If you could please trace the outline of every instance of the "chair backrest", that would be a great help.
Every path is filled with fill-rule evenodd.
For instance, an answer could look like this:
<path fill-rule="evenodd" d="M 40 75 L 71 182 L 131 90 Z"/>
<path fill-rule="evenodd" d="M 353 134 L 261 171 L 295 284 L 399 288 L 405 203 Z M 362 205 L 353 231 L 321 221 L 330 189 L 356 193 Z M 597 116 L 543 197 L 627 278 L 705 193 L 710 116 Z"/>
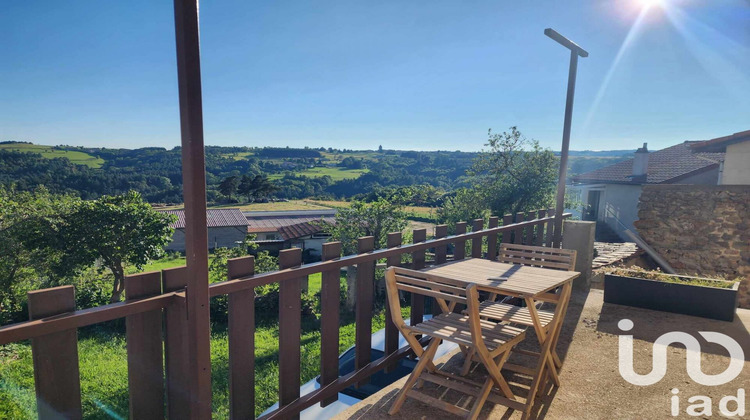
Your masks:
<path fill-rule="evenodd" d="M 390 267 L 386 272 L 386 286 L 387 296 L 394 320 L 400 320 L 402 323 L 400 312 L 400 303 L 398 291 L 405 291 L 435 298 L 443 311 L 448 312 L 457 304 L 467 305 L 465 283 L 459 283 L 454 280 L 444 278 L 416 271 L 398 267 Z"/>
<path fill-rule="evenodd" d="M 499 262 L 532 266 L 569 271 L 573 271 L 575 266 L 576 258 L 576 251 L 574 250 L 514 244 L 502 243 L 500 247 L 498 259 Z"/>

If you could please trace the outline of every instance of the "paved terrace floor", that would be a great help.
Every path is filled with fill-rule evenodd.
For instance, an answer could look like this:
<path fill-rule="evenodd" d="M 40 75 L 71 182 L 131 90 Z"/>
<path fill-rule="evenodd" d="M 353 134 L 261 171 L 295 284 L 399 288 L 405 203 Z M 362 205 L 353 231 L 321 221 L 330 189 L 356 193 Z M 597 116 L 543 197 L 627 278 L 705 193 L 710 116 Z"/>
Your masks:
<path fill-rule="evenodd" d="M 577 292 L 573 295 L 560 340 L 558 350 L 563 362 L 560 388 L 548 386 L 542 398 L 538 398 L 531 418 L 562 419 L 630 419 L 691 418 L 685 412 L 690 397 L 697 395 L 710 396 L 713 401 L 713 417 L 701 416 L 697 418 L 726 418 L 719 415 L 719 401 L 724 395 L 737 395 L 739 387 L 747 393 L 750 389 L 750 310 L 740 310 L 732 323 L 603 303 L 603 294 L 600 289 L 587 292 Z M 669 346 L 667 375 L 659 382 L 649 386 L 634 386 L 622 379 L 618 369 L 618 322 L 624 317 L 633 321 L 635 372 L 645 374 L 651 370 L 652 356 L 652 343 L 662 334 L 672 331 L 684 331 L 696 337 L 702 346 L 702 367 L 705 374 L 716 374 L 725 370 L 729 363 L 728 352 L 716 344 L 708 343 L 698 335 L 698 331 L 716 331 L 730 336 L 740 343 L 745 352 L 745 365 L 742 373 L 732 381 L 724 385 L 708 387 L 694 383 L 686 373 L 684 345 Z M 339 415 L 335 419 L 439 419 L 456 417 L 442 410 L 408 398 L 398 414 L 390 417 L 387 413 L 398 390 L 403 386 L 404 378 Z M 468 408 L 473 402 L 471 398 L 452 390 L 426 382 L 422 391 L 436 398 Z M 521 419 L 521 413 L 487 402 L 479 418 L 500 419 Z M 527 378 L 503 371 L 516 394 L 524 395 L 530 382 Z M 457 373 L 463 359 L 460 353 L 446 356 L 438 368 Z M 673 387 L 679 389 L 681 415 L 673 418 L 670 413 L 670 399 Z M 475 366 L 469 377 L 482 383 L 486 374 L 483 368 Z M 527 331 L 526 347 L 533 348 L 530 344 L 536 340 L 532 329 Z M 511 361 L 531 366 L 524 356 L 513 355 Z M 735 404 L 731 403 L 728 409 L 735 409 Z"/>

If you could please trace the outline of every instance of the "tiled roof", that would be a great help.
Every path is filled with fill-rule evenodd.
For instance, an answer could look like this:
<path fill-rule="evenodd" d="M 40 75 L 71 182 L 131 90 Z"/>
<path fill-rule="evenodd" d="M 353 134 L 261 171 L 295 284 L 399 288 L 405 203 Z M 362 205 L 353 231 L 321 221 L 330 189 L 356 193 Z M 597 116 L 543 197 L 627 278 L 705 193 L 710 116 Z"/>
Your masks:
<path fill-rule="evenodd" d="M 750 141 L 750 129 L 742 132 L 738 132 L 731 135 L 717 138 L 701 142 L 691 143 L 691 147 L 694 152 L 724 152 L 727 146 L 731 144 L 747 141 Z"/>
<path fill-rule="evenodd" d="M 248 231 L 252 233 L 278 231 L 281 227 L 293 225 L 305 222 L 309 222 L 324 219 L 333 219 L 328 217 L 316 216 L 302 216 L 300 217 L 248 217 L 248 222 L 249 226 Z"/>
<path fill-rule="evenodd" d="M 655 184 L 675 182 L 687 176 L 694 175 L 718 167 L 719 161 L 723 159 L 724 153 L 707 153 L 703 152 L 695 153 L 691 150 L 691 145 L 699 142 L 686 141 L 686 142 L 657 151 L 649 153 L 647 175 L 645 179 L 634 179 L 632 174 L 633 158 L 573 177 L 574 182 L 591 183 L 645 184 Z"/>
<path fill-rule="evenodd" d="M 299 238 L 321 232 L 323 230 L 320 223 L 334 223 L 334 218 L 325 218 L 315 221 L 298 223 L 296 224 L 280 227 L 278 231 L 281 237 L 285 240 L 289 240 Z"/>
<path fill-rule="evenodd" d="M 249 225 L 247 219 L 243 214 L 240 209 L 232 208 L 227 209 L 207 209 L 207 227 L 224 227 L 245 226 Z M 163 213 L 177 215 L 177 221 L 171 224 L 171 227 L 178 229 L 184 229 L 186 225 L 185 222 L 185 215 L 184 210 L 167 210 Z"/>

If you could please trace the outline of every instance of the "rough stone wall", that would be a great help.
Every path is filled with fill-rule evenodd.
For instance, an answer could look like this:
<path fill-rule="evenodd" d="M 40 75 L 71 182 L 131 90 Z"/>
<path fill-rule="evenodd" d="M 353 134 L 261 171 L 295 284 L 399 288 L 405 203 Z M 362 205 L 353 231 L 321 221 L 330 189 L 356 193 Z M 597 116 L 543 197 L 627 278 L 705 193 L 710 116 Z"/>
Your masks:
<path fill-rule="evenodd" d="M 702 276 L 720 275 L 743 278 L 740 288 L 740 307 L 750 308 L 750 185 L 727 185 L 711 186 L 689 185 L 653 185 L 644 187 L 639 203 L 639 220 L 634 223 L 639 235 L 659 253 L 679 274 L 696 274 Z"/>

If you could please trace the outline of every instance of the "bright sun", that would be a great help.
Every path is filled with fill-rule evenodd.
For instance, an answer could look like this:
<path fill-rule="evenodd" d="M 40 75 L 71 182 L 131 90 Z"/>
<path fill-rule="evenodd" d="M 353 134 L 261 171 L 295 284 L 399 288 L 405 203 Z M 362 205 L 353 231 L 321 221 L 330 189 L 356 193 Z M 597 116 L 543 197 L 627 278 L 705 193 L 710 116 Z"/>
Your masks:
<path fill-rule="evenodd" d="M 637 1 L 643 8 L 647 9 L 656 6 L 658 6 L 662 4 L 662 0 L 637 0 Z"/>

